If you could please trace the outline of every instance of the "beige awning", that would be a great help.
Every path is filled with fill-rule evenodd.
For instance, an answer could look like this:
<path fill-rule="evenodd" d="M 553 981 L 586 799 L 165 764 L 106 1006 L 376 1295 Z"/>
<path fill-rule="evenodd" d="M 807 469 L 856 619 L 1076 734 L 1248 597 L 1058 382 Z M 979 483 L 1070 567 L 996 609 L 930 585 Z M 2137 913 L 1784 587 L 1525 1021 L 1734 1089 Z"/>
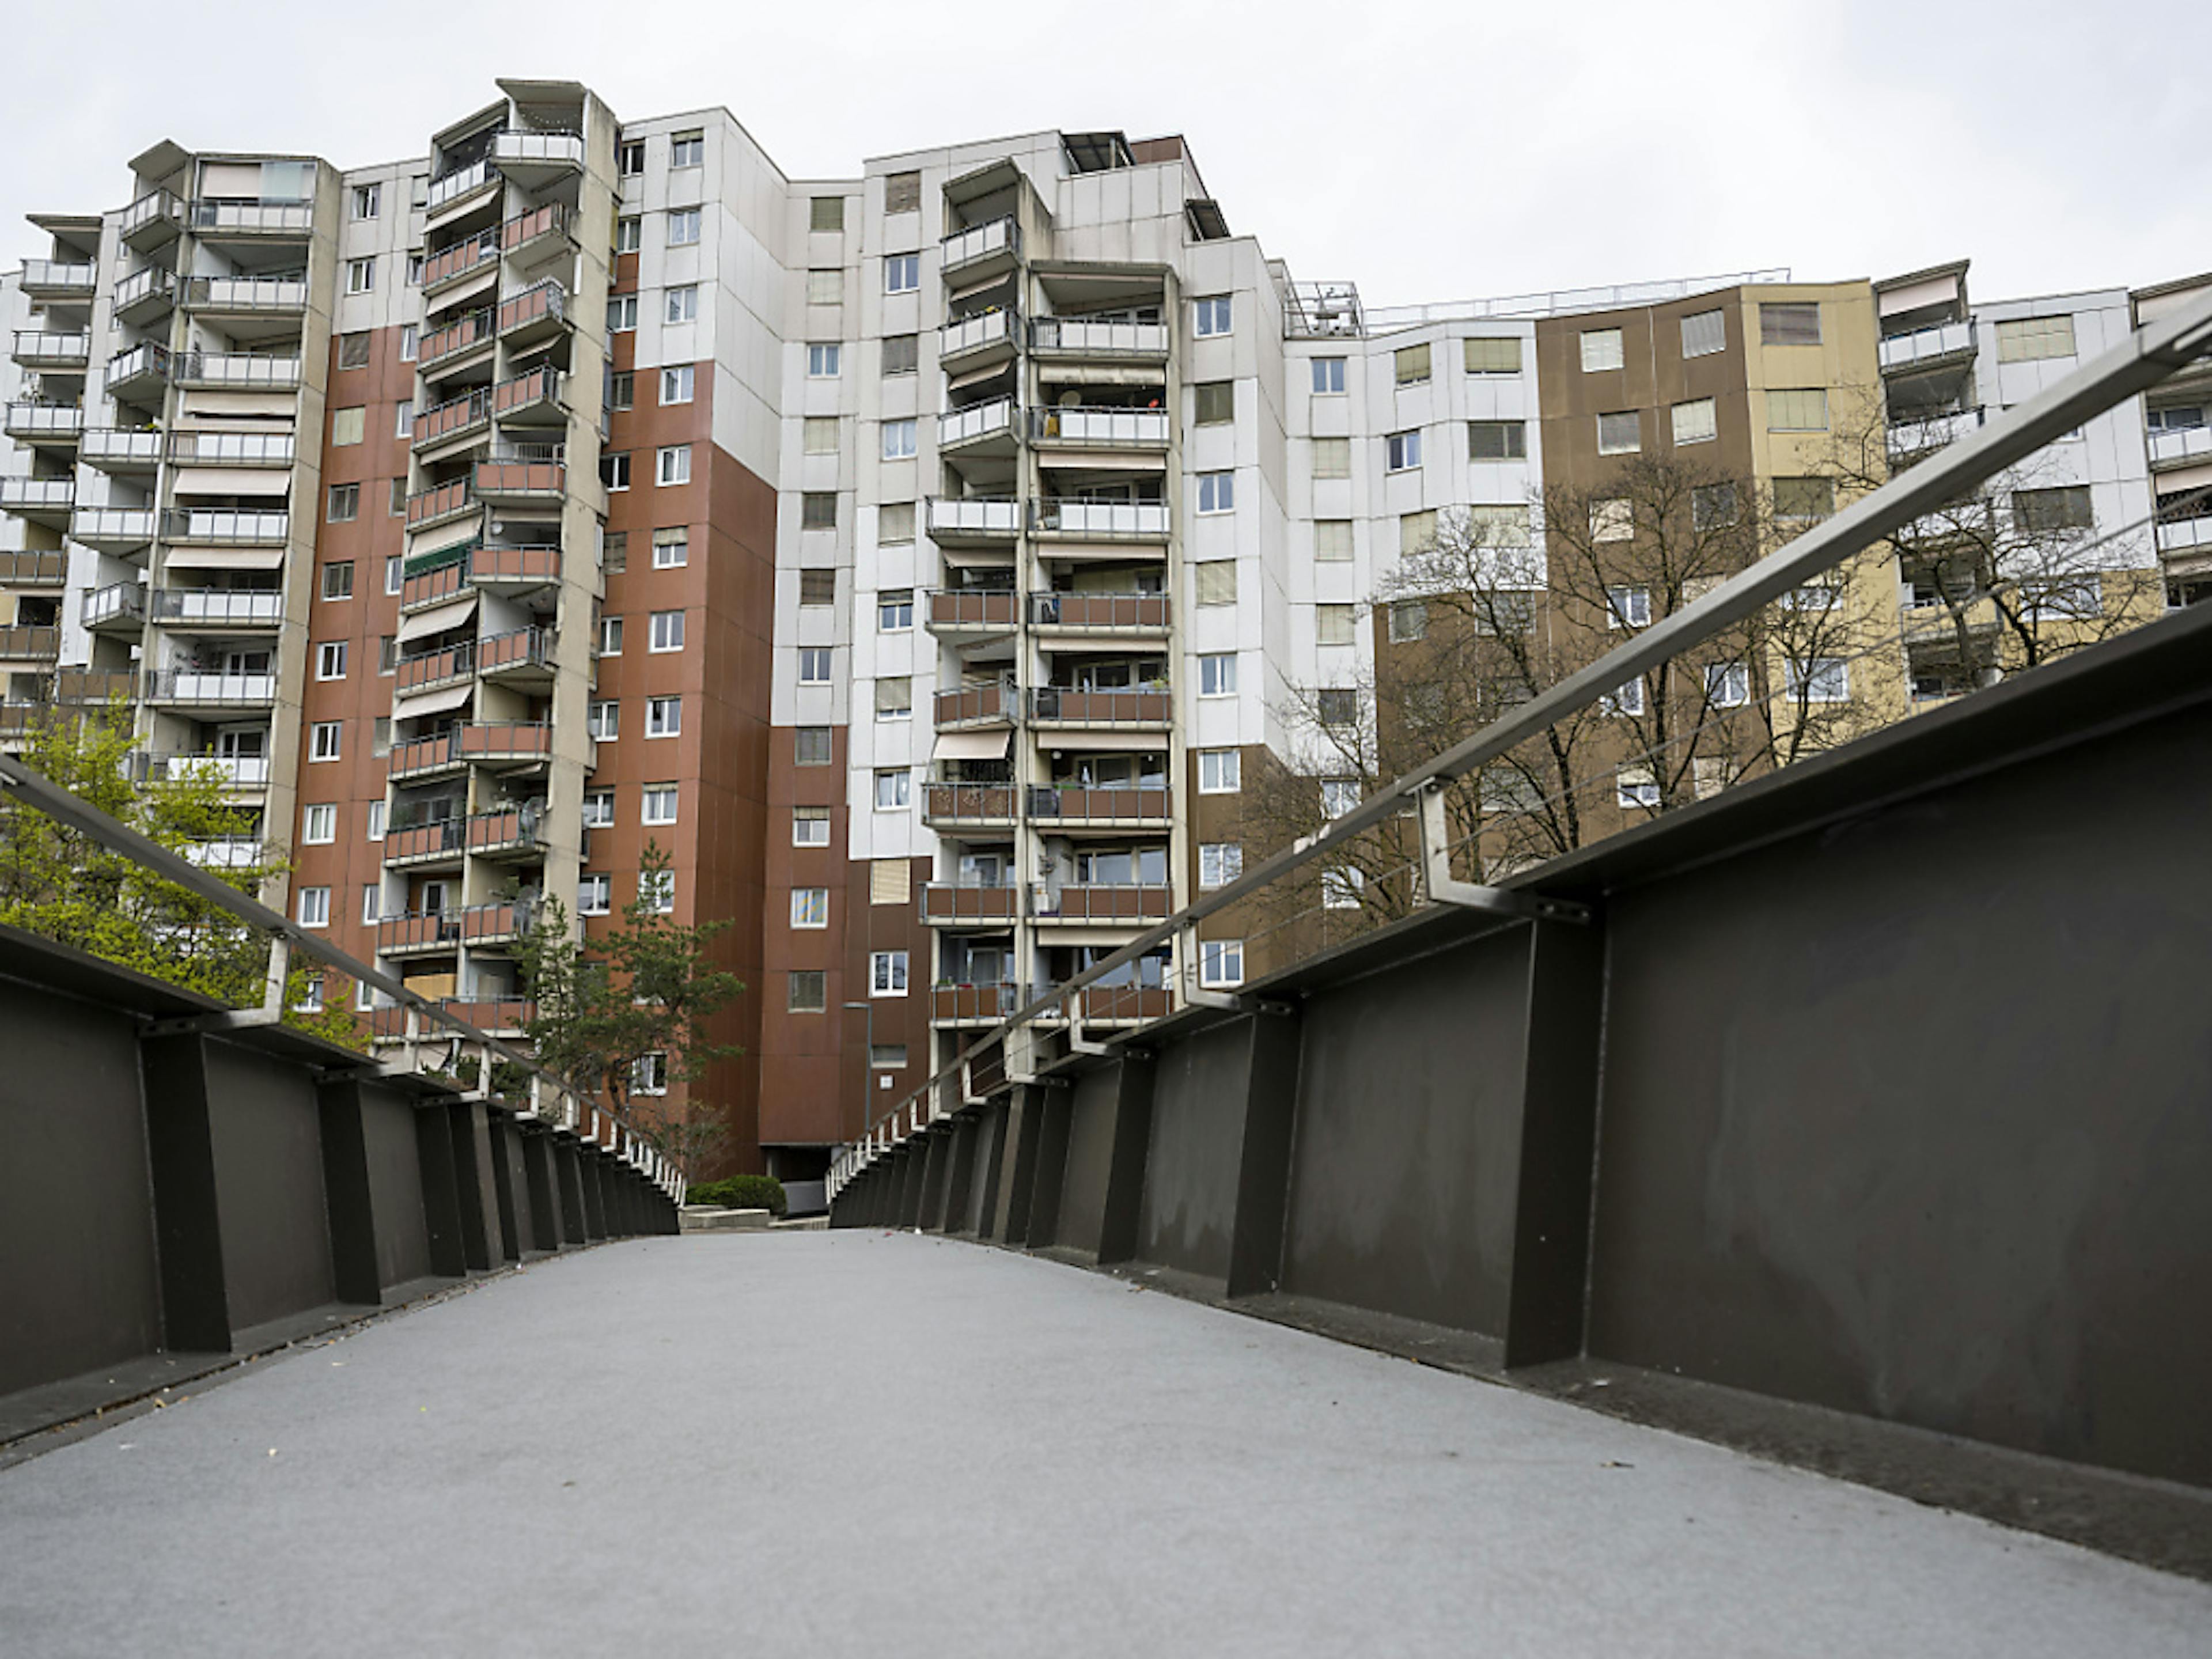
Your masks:
<path fill-rule="evenodd" d="M 179 467 L 172 474 L 172 489 L 180 495 L 283 496 L 290 488 L 290 472 L 285 468 L 246 468 Z"/>
<path fill-rule="evenodd" d="M 1011 365 L 1002 362 L 993 366 L 975 370 L 948 379 L 946 383 L 948 390 L 957 390 L 1007 375 Z"/>
<path fill-rule="evenodd" d="M 1013 734 L 1011 730 L 941 732 L 935 738 L 932 754 L 933 761 L 1003 759 L 1010 753 Z"/>
<path fill-rule="evenodd" d="M 256 392 L 187 389 L 181 393 L 180 416 L 188 416 L 222 415 L 276 416 L 289 416 L 295 410 L 297 393 L 291 389 Z"/>
<path fill-rule="evenodd" d="M 263 570 L 282 568 L 288 552 L 284 548 L 211 548 L 172 547 L 164 551 L 163 569 Z"/>
<path fill-rule="evenodd" d="M 448 630 L 466 623 L 477 610 L 477 596 L 471 593 L 449 604 L 413 614 L 402 619 L 397 636 L 402 642 Z"/>
<path fill-rule="evenodd" d="M 2155 491 L 2161 497 L 2191 492 L 2212 485 L 2212 463 L 2204 463 L 2188 467 L 2161 471 L 2154 475 L 2153 481 Z"/>
<path fill-rule="evenodd" d="M 474 688 L 471 683 L 463 683 L 417 695 L 404 694 L 393 703 L 392 711 L 395 719 L 409 719 L 446 712 L 465 706 L 471 699 Z"/>

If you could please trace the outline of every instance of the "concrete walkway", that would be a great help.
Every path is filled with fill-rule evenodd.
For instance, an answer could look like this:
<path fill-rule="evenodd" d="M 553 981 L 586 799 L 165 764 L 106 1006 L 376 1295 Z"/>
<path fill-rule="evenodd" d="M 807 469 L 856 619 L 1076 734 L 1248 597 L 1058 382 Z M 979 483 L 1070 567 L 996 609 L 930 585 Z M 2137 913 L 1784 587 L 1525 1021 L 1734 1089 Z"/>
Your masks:
<path fill-rule="evenodd" d="M 559 1260 L 252 1368 L 234 1382 L 0 1474 L 0 1649 L 13 1658 L 134 1652 L 375 1655 L 796 1652 L 821 1656 L 1434 1654 L 1460 1656 L 1728 1655 L 2201 1656 L 2212 1650 L 2212 1588 L 1040 1261 L 914 1235 L 807 1233 L 641 1240 Z"/>

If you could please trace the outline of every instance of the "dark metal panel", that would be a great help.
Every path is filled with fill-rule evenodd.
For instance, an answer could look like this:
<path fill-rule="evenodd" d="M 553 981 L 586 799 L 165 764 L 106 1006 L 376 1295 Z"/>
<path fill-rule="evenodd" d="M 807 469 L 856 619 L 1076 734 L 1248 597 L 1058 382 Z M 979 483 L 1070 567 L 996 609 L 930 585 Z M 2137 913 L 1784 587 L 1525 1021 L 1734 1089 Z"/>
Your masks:
<path fill-rule="evenodd" d="M 519 1144 L 524 1179 L 519 1190 L 526 1192 L 529 1225 L 524 1235 L 526 1249 L 546 1253 L 560 1249 L 560 1216 L 554 1186 L 548 1134 L 541 1128 L 517 1124 L 515 1138 Z"/>
<path fill-rule="evenodd" d="M 182 1034 L 145 1040 L 141 1049 L 146 1109 L 145 1120 L 163 1307 L 163 1346 L 172 1351 L 229 1352 L 234 1323 L 228 1297 L 210 1119 L 207 1043 L 198 1035 Z"/>
<path fill-rule="evenodd" d="M 1033 1222 L 1032 1244 L 1058 1244 L 1095 1256 L 1100 1251 L 1124 1073 L 1130 1062 L 1123 1059 L 1079 1077 L 1071 1097 L 1054 1100 L 1049 1110 L 1063 1124 L 1064 1167 L 1059 1185 L 1056 1218 L 1049 1238 L 1039 1237 Z"/>
<path fill-rule="evenodd" d="M 465 1265 L 471 1271 L 487 1271 L 501 1260 L 497 1195 L 494 1190 L 488 1122 L 489 1109 L 481 1102 L 455 1102 L 448 1106 L 448 1121 L 453 1141 Z"/>
<path fill-rule="evenodd" d="M 579 1149 L 575 1142 L 561 1135 L 552 1137 L 554 1169 L 559 1185 L 563 1242 L 579 1246 L 588 1242 L 584 1210 Z"/>
<path fill-rule="evenodd" d="M 908 1224 L 933 1231 L 940 1228 L 952 1149 L 953 1130 L 950 1124 L 939 1126 L 927 1136 L 921 1153 L 921 1175 L 920 1194 L 915 1213 Z"/>
<path fill-rule="evenodd" d="M 434 1265 L 416 1141 L 418 1111 L 408 1093 L 371 1081 L 361 1085 L 362 1123 L 376 1229 L 377 1270 L 381 1288 L 407 1283 L 441 1271 Z M 439 1109 L 423 1108 L 420 1115 L 427 1121 Z"/>
<path fill-rule="evenodd" d="M 295 1062 L 222 1042 L 206 1043 L 209 1135 L 214 1160 L 227 1298 L 234 1331 L 331 1303 L 336 1294 L 323 1176 L 319 1113 L 313 1073 Z"/>
<path fill-rule="evenodd" d="M 1036 1128 L 1024 1243 L 1032 1249 L 1047 1247 L 1060 1242 L 1060 1223 L 1073 1109 L 1072 1091 L 1024 1085 L 1028 1099 L 1028 1109 Z M 1093 1075 L 1110 1073 L 1114 1068 L 1109 1065 Z"/>
<path fill-rule="evenodd" d="M 1136 1253 L 1143 1261 L 1225 1281 L 1230 1272 L 1253 1038 L 1251 1018 L 1214 1027 L 1163 1048 L 1155 1068 L 1148 1153 Z"/>
<path fill-rule="evenodd" d="M 951 1160 L 939 1224 L 942 1231 L 957 1233 L 963 1229 L 969 1206 L 969 1193 L 974 1182 L 977 1145 L 981 1137 L 981 1118 L 973 1112 L 957 1121 L 951 1127 Z"/>
<path fill-rule="evenodd" d="M 488 1113 L 487 1129 L 491 1146 L 494 1191 L 497 1207 L 501 1254 L 507 1262 L 519 1261 L 528 1241 L 533 1237 L 533 1224 L 529 1212 L 527 1181 L 520 1146 L 520 1135 L 511 1115 L 502 1112 Z"/>
<path fill-rule="evenodd" d="M 339 1301 L 374 1306 L 381 1302 L 382 1281 L 379 1274 L 376 1218 L 362 1121 L 362 1085 L 351 1077 L 322 1081 L 318 1092 L 325 1187 L 335 1288 Z"/>
<path fill-rule="evenodd" d="M 988 1103 L 978 1122 L 975 1167 L 970 1185 L 970 1200 L 963 1224 L 965 1231 L 978 1238 L 988 1237 L 996 1216 L 1009 1103 L 1003 1095 Z"/>
<path fill-rule="evenodd" d="M 1528 945 L 1525 924 L 1329 990 L 1306 1001 L 1283 1290 L 1497 1337 L 1505 1331 L 1517 1176 Z"/>
<path fill-rule="evenodd" d="M 1135 1256 L 1151 1134 L 1151 1121 L 1156 1066 L 1150 1051 L 1133 1051 L 1123 1055 L 1114 1119 L 1109 1169 L 1099 1224 L 1097 1258 L 1102 1265 L 1129 1261 Z"/>
<path fill-rule="evenodd" d="M 407 1132 L 412 1140 L 432 1272 L 444 1276 L 460 1276 L 465 1273 L 465 1254 L 462 1237 L 459 1184 L 447 1108 L 442 1101 L 429 1101 L 411 1115 Z"/>
<path fill-rule="evenodd" d="M 606 1211 L 602 1180 L 605 1158 L 596 1146 L 587 1146 L 580 1152 L 579 1170 L 581 1181 L 587 1234 L 597 1240 L 611 1237 L 611 1228 Z"/>
<path fill-rule="evenodd" d="M 1243 1143 L 1237 1176 L 1234 1227 L 1226 1290 L 1231 1296 L 1265 1294 L 1279 1290 L 1282 1275 L 1299 1081 L 1303 1027 L 1299 1017 L 1282 1013 L 1265 1013 L 1252 1024 L 1242 1134 Z"/>
<path fill-rule="evenodd" d="M 1007 1098 L 1007 1120 L 1004 1139 L 999 1208 L 991 1235 L 995 1242 L 1018 1245 L 1027 1241 L 1030 1221 L 1030 1206 L 1034 1187 L 1039 1112 L 1042 1091 L 1019 1086 Z"/>
<path fill-rule="evenodd" d="M 2212 811 L 2212 718 L 2191 708 L 1611 898 L 1608 1014 L 1589 1343 L 1594 1354 L 2034 1451 L 2212 1485 L 2211 1326 L 2212 1025 L 2203 1016 L 2212 896 L 2203 855 Z"/>

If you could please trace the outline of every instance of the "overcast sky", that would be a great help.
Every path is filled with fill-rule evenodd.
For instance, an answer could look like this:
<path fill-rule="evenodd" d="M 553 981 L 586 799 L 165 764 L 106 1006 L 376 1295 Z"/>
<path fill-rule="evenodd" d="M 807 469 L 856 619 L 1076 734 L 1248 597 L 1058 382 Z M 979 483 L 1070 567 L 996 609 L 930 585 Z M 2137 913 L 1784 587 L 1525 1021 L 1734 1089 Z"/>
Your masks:
<path fill-rule="evenodd" d="M 132 0 L 101 6 L 18 5 L 4 25 L 10 140 L 0 173 L 0 264 L 45 252 L 24 212 L 121 206 L 129 157 L 165 136 L 191 149 L 298 149 L 346 167 L 423 153 L 431 131 L 489 101 L 498 74 L 586 80 L 624 117 L 725 104 L 793 177 L 852 176 L 866 156 L 1041 128 L 1183 133 L 1230 222 L 1307 279 L 1351 277 L 1374 306 L 1787 266 L 1805 279 L 1888 275 L 1966 255 L 1984 298 L 2146 283 L 2212 269 L 2212 192 L 2202 185 L 2212 129 L 2212 8 L 2197 0 L 2131 10 L 2039 0 L 1688 0 L 1688 3 L 1206 3 L 962 8 L 860 0 L 770 7 L 614 0 L 410 0 L 370 7 Z"/>

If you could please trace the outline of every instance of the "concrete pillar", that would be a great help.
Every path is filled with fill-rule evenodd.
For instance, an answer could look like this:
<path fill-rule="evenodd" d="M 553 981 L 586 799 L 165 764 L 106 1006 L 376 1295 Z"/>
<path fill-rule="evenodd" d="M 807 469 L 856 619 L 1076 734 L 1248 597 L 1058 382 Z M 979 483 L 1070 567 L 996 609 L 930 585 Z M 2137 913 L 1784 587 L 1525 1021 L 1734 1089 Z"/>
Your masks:
<path fill-rule="evenodd" d="M 909 1141 L 899 1154 L 899 1194 L 891 1224 L 901 1229 L 910 1229 L 917 1224 L 923 1183 L 927 1171 L 927 1140 L 926 1137 Z"/>

